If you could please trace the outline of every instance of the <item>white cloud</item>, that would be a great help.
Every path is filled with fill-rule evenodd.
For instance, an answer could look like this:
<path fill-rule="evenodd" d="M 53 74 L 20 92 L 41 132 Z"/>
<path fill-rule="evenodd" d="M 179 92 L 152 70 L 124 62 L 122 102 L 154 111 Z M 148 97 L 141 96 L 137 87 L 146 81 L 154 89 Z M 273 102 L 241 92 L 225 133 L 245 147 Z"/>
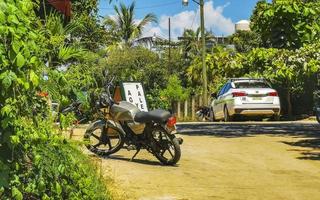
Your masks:
<path fill-rule="evenodd" d="M 158 25 L 148 25 L 144 31 L 143 36 L 152 36 L 155 34 L 159 36 L 167 38 L 168 36 L 168 18 L 171 17 L 171 33 L 173 38 L 177 40 L 177 37 L 182 35 L 185 28 L 191 29 L 189 28 L 195 29 L 200 26 L 199 7 L 197 11 L 184 11 L 179 13 L 172 16 L 164 15 L 160 16 Z M 224 16 L 223 13 L 224 10 L 230 3 L 225 4 L 224 6 L 220 6 L 214 7 L 213 1 L 209 1 L 204 4 L 205 22 L 205 26 L 207 30 L 212 30 L 215 35 L 229 35 L 234 33 L 234 24 L 231 19 Z"/>

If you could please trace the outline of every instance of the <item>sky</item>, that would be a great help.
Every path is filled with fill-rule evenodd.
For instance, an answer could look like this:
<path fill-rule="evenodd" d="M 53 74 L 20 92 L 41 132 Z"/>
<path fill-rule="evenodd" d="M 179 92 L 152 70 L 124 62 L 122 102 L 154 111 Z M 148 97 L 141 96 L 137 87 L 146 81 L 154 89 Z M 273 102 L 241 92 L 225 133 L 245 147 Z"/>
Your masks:
<path fill-rule="evenodd" d="M 158 24 L 153 23 L 146 26 L 143 32 L 143 36 L 153 36 L 154 34 L 163 38 L 168 38 L 168 18 L 171 17 L 171 34 L 174 39 L 182 35 L 184 29 L 196 29 L 200 24 L 200 15 L 199 6 L 191 0 L 189 0 L 189 6 L 182 6 L 182 0 L 136 0 L 136 18 L 137 22 L 143 18 L 148 13 L 154 13 L 158 19 Z M 242 19 L 249 20 L 253 9 L 258 0 L 205 0 L 204 10 L 205 16 L 205 24 L 206 30 L 211 31 L 218 36 L 227 36 L 234 33 L 234 24 Z M 113 4 L 108 4 L 109 0 L 100 0 L 99 11 L 99 15 L 104 17 L 114 15 L 113 5 L 122 2 L 128 5 L 133 1 L 131 0 L 114 0 Z"/>

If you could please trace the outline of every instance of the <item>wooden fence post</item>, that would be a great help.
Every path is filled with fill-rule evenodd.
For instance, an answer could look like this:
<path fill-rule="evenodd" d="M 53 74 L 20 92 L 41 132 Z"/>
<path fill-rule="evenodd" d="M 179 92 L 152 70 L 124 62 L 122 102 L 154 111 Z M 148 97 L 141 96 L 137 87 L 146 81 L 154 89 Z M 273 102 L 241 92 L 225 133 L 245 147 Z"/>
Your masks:
<path fill-rule="evenodd" d="M 178 120 L 181 116 L 181 112 L 180 105 L 180 101 L 178 101 L 177 104 L 177 114 Z"/>
<path fill-rule="evenodd" d="M 192 96 L 191 105 L 191 111 L 192 113 L 191 112 L 192 118 L 192 120 L 195 120 L 195 96 Z"/>
<path fill-rule="evenodd" d="M 202 96 L 200 94 L 199 99 L 199 106 L 202 106 Z"/>
<path fill-rule="evenodd" d="M 188 117 L 188 99 L 186 99 L 184 103 L 184 116 L 185 118 Z"/>

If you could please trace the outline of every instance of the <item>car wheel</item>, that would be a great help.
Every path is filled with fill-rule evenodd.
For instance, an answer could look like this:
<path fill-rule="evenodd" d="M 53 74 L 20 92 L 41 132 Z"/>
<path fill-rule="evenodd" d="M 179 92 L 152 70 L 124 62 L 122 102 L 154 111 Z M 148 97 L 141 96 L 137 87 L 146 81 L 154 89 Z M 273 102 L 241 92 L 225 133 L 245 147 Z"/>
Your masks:
<path fill-rule="evenodd" d="M 228 110 L 226 105 L 224 108 L 224 121 L 227 122 L 232 121 L 231 115 L 230 117 Z"/>

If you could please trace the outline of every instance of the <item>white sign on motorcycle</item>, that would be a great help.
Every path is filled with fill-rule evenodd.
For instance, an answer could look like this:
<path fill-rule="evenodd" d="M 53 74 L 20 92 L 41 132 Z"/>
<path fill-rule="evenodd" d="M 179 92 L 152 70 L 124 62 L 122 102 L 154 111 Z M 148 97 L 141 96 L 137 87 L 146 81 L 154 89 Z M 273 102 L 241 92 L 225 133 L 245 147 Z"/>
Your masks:
<path fill-rule="evenodd" d="M 146 99 L 144 94 L 144 90 L 142 84 L 139 82 L 123 82 L 122 85 L 122 91 L 124 95 L 125 100 L 135 105 L 142 111 L 148 111 Z"/>

